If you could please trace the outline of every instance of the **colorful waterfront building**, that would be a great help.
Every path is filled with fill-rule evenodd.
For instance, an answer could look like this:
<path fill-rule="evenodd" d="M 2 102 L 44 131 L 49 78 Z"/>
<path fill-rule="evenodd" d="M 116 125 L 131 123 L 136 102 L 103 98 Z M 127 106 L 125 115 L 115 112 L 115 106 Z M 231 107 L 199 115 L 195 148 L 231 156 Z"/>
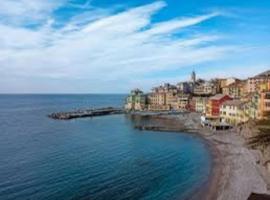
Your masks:
<path fill-rule="evenodd" d="M 159 93 L 154 92 L 149 94 L 148 94 L 147 98 L 148 106 L 148 110 L 155 111 L 157 111 L 170 110 L 170 106 L 166 105 L 166 94 L 163 92 L 157 92 Z"/>
<path fill-rule="evenodd" d="M 232 125 L 236 125 L 240 123 L 246 122 L 249 119 L 247 115 L 245 115 L 244 109 L 245 103 L 240 100 L 229 100 L 224 102 L 223 102 L 220 108 L 220 116 L 223 121 Z"/>
<path fill-rule="evenodd" d="M 249 100 L 247 104 L 246 109 L 250 119 L 257 120 L 255 119 L 260 119 L 269 118 L 270 116 L 270 91 L 267 83 L 263 84 L 259 84 L 261 85 L 257 91 L 252 93 L 249 93 Z"/>
<path fill-rule="evenodd" d="M 195 97 L 195 111 L 201 113 L 205 114 L 206 113 L 206 109 L 209 98 L 210 97 L 203 97 L 199 96 L 201 97 Z"/>
<path fill-rule="evenodd" d="M 157 87 L 153 88 L 151 93 L 149 94 L 147 98 L 148 102 L 148 109 L 154 111 L 160 111 L 171 110 L 173 106 L 177 103 L 177 87 L 173 85 L 167 83 L 162 86 Z"/>
<path fill-rule="evenodd" d="M 235 82 L 230 84 L 224 87 L 223 86 L 222 92 L 223 94 L 228 95 L 233 98 L 240 98 L 246 94 L 246 81 L 237 81 Z"/>
<path fill-rule="evenodd" d="M 251 96 L 250 100 L 248 104 L 248 108 L 247 108 L 248 110 L 249 118 L 254 120 L 259 119 L 260 119 L 260 94 L 257 90 L 257 92 L 253 92 L 251 95 Z"/>
<path fill-rule="evenodd" d="M 125 109 L 128 110 L 141 111 L 145 109 L 146 107 L 146 96 L 141 90 L 137 89 L 133 90 L 132 90 L 130 94 L 126 99 Z"/>
<path fill-rule="evenodd" d="M 189 110 L 190 108 L 191 95 L 187 94 L 178 94 L 177 101 L 177 110 Z"/>
<path fill-rule="evenodd" d="M 270 79 L 268 80 L 267 80 L 263 82 L 259 85 L 259 91 L 262 92 L 266 92 L 270 91 Z"/>
<path fill-rule="evenodd" d="M 217 95 L 210 97 L 207 103 L 206 112 L 206 116 L 215 117 L 219 117 L 220 115 L 220 109 L 221 105 L 226 101 L 231 100 L 233 99 L 228 95 L 221 94 L 217 94 Z"/>

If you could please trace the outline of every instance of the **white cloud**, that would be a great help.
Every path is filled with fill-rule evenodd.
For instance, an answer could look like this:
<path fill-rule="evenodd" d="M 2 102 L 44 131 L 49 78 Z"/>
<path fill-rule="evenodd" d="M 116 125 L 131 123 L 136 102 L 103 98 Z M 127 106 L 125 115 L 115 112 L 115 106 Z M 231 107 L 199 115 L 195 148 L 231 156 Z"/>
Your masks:
<path fill-rule="evenodd" d="M 50 14 L 57 8 L 67 1 L 68 0 L 3 0 L 1 1 L 0 2 L 0 11 L 1 21 L 6 23 L 20 25 L 24 23 L 35 24 L 39 22 L 40 21 L 47 20 Z"/>
<path fill-rule="evenodd" d="M 206 15 L 195 17 L 182 19 L 182 20 L 177 19 L 169 21 L 163 22 L 165 23 L 160 23 L 151 28 L 148 32 L 150 35 L 159 34 L 171 32 L 180 28 L 182 28 L 194 25 L 204 21 L 220 15 L 219 13 L 215 12 L 212 13 L 207 15 Z"/>
<path fill-rule="evenodd" d="M 198 74 L 200 77 L 205 79 L 218 78 L 224 78 L 235 77 L 241 79 L 246 79 L 250 77 L 252 77 L 262 72 L 266 71 L 270 69 L 270 63 L 258 63 L 254 64 L 238 65 L 239 64 L 231 65 L 227 64 L 223 65 L 219 65 L 219 68 L 214 69 L 209 72 L 210 71 Z"/>
<path fill-rule="evenodd" d="M 180 68 L 189 65 L 201 63 L 216 60 L 235 50 L 234 46 L 214 45 L 216 41 L 220 39 L 219 35 L 208 34 L 200 35 L 191 35 L 187 38 L 178 38 L 169 36 L 182 29 L 189 27 L 218 16 L 218 13 L 212 13 L 204 15 L 177 19 L 154 24 L 151 23 L 151 17 L 166 5 L 161 1 L 135 8 L 116 14 L 107 16 L 108 13 L 99 19 L 82 24 L 77 23 L 77 20 L 67 23 L 63 28 L 57 29 L 51 26 L 52 21 L 47 22 L 37 29 L 29 29 L 18 26 L 0 25 L 0 72 L 6 81 L 6 87 L 10 84 L 11 80 L 15 78 L 26 81 L 30 84 L 32 79 L 40 78 L 45 79 L 49 82 L 51 80 L 59 80 L 65 88 L 75 80 L 82 81 L 95 85 L 102 84 L 108 84 L 107 87 L 103 86 L 101 88 L 112 88 L 111 82 L 117 80 L 119 84 L 126 85 L 126 89 L 133 86 L 126 84 L 134 77 L 139 77 L 143 78 L 144 75 L 159 71 Z M 51 12 L 57 5 L 48 0 L 45 6 L 41 6 L 43 1 L 39 0 L 37 4 L 30 4 L 31 0 L 20 0 L 19 3 L 26 2 L 28 6 L 21 10 L 10 10 L 5 12 L 0 8 L 0 15 L 2 14 L 15 16 L 21 14 L 27 17 L 29 11 L 45 13 Z M 113 91 L 117 91 L 117 85 L 116 87 Z M 11 2 L 15 4 L 15 1 L 8 1 Z"/>

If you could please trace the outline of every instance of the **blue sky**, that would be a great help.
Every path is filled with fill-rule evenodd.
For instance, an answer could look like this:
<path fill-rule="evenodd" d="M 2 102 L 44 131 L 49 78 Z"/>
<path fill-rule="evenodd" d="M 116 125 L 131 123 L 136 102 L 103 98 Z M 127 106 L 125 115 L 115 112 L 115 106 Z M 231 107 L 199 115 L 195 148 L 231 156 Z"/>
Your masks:
<path fill-rule="evenodd" d="M 4 0 L 0 2 L 0 93 L 125 93 L 137 86 L 147 91 L 153 86 L 167 82 L 175 83 L 188 79 L 192 70 L 196 71 L 199 77 L 210 79 L 214 77 L 234 77 L 245 78 L 270 69 L 270 0 L 169 0 L 165 1 L 135 0 L 118 1 L 113 0 Z"/>

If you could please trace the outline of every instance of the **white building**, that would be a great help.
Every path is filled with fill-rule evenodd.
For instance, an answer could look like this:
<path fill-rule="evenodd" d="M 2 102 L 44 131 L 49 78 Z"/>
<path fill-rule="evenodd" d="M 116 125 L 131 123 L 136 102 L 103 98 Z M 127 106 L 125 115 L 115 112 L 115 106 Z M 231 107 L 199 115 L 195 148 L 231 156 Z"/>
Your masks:
<path fill-rule="evenodd" d="M 229 101 L 225 101 L 220 108 L 220 116 L 222 119 L 224 121 L 230 124 L 236 125 L 242 122 L 244 122 L 248 119 L 245 116 L 244 109 L 243 107 L 245 103 L 239 100 L 227 100 Z"/>

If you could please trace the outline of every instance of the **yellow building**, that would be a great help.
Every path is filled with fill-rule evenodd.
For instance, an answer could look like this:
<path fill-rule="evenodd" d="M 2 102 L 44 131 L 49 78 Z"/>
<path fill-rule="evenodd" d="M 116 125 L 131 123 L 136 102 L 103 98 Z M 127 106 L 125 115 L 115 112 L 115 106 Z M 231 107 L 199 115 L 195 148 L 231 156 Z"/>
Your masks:
<path fill-rule="evenodd" d="M 245 103 L 239 100 L 228 100 L 230 101 L 225 101 L 220 108 L 220 117 L 226 122 L 233 125 L 236 125 L 240 123 L 245 122 L 248 120 L 248 116 L 245 115 L 244 109 L 244 105 Z"/>
<path fill-rule="evenodd" d="M 195 102 L 195 106 L 194 110 L 197 112 L 204 113 L 206 113 L 206 109 L 207 103 L 209 98 L 208 97 L 204 97 L 198 96 L 200 97 L 193 97 L 193 98 Z"/>
<path fill-rule="evenodd" d="M 223 86 L 222 92 L 223 94 L 231 96 L 233 98 L 239 98 L 245 95 L 246 93 L 246 83 L 243 81 L 238 81 L 233 83 L 232 83 L 224 87 Z"/>
<path fill-rule="evenodd" d="M 157 87 L 152 89 L 152 93 L 149 94 L 147 100 L 148 98 L 148 109 L 154 111 L 163 111 L 170 110 L 174 107 L 177 102 L 177 90 L 176 86 L 172 85 L 171 85 L 167 83 L 162 86 Z"/>
<path fill-rule="evenodd" d="M 166 94 L 165 92 L 159 93 L 161 92 L 157 92 L 153 93 L 150 93 L 147 98 L 148 104 L 148 110 L 155 111 L 159 111 L 170 110 L 170 106 L 166 105 Z"/>
<path fill-rule="evenodd" d="M 270 91 L 270 79 L 268 80 L 267 80 L 263 82 L 259 85 L 259 88 L 260 92 L 265 92 Z"/>

